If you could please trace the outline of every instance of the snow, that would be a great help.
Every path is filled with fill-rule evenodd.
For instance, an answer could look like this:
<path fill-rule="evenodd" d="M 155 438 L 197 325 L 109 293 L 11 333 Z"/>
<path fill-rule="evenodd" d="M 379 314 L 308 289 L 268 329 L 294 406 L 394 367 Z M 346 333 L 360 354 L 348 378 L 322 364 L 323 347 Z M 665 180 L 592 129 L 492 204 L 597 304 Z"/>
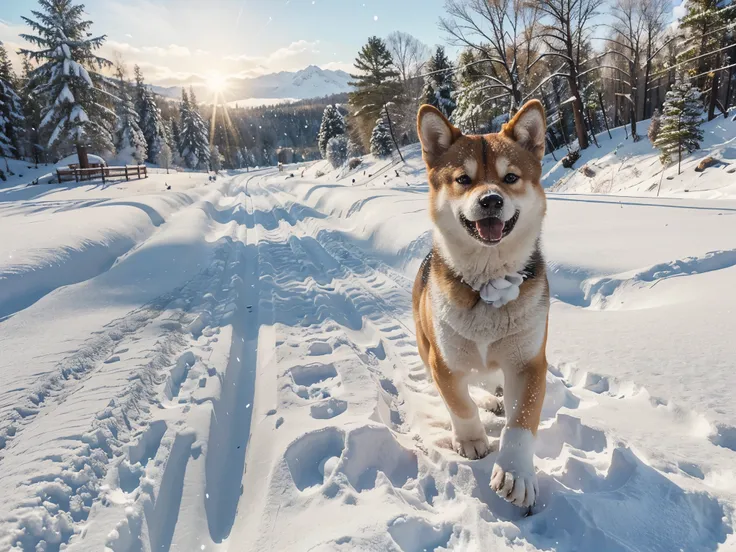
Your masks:
<path fill-rule="evenodd" d="M 736 198 L 736 124 L 728 119 L 720 117 L 703 124 L 704 138 L 701 142 L 701 149 L 689 155 L 683 154 L 682 175 L 677 175 L 677 164 L 667 166 L 662 175 L 662 165 L 659 159 L 660 151 L 652 146 L 647 137 L 649 120 L 637 122 L 637 132 L 641 139 L 635 143 L 631 140 L 630 129 L 626 130 L 622 127 L 611 129 L 612 138 L 605 132 L 597 135 L 598 149 L 593 142 L 586 150 L 581 151 L 581 157 L 572 169 L 564 169 L 560 161 L 566 153 L 565 148 L 556 151 L 557 162 L 551 154 L 545 155 L 543 167 L 543 185 L 554 191 L 576 193 L 599 193 L 655 197 L 661 180 L 660 196 L 686 198 Z M 694 169 L 704 158 L 709 156 L 718 159 L 720 164 L 695 174 Z M 586 176 L 582 170 L 586 166 L 593 171 L 594 176 Z"/>
<path fill-rule="evenodd" d="M 531 513 L 504 502 L 488 487 L 497 450 L 482 460 L 469 461 L 452 452 L 448 415 L 416 352 L 411 303 L 412 280 L 431 243 L 425 175 L 417 145 L 404 150 L 407 164 L 367 157 L 357 170 L 333 169 L 325 162 L 222 176 L 212 185 L 203 173 L 154 174 L 147 180 L 108 185 L 22 186 L 33 172 L 0 187 L 0 235 L 14 237 L 0 244 L 0 376 L 0 549 L 131 550 L 392 550 L 733 550 L 736 497 L 736 407 L 733 402 L 733 282 L 736 275 L 735 201 L 717 166 L 695 174 L 690 158 L 680 180 L 665 181 L 661 198 L 646 190 L 657 172 L 646 165 L 657 156 L 645 140 L 631 145 L 615 129 L 609 150 L 586 150 L 577 167 L 589 162 L 599 173 L 617 169 L 611 194 L 593 194 L 580 183 L 589 177 L 545 162 L 547 185 L 562 177 L 571 193 L 548 190 L 549 205 L 544 237 L 553 300 L 550 319 L 548 388 L 535 455 L 540 495 Z M 472 390 L 491 441 L 497 446 L 503 423 L 497 398 L 483 388 Z M 727 151 L 734 136 L 720 121 L 705 127 L 708 154 Z M 709 173 L 719 187 L 716 200 L 695 175 Z M 620 168 L 624 155 L 634 165 Z"/>
<path fill-rule="evenodd" d="M 71 164 L 79 165 L 79 159 L 77 154 L 73 154 L 64 158 L 55 164 L 57 168 L 68 168 Z M 100 164 L 106 166 L 107 164 L 103 158 L 99 156 L 92 154 L 88 153 L 87 155 L 89 163 L 94 164 Z"/>

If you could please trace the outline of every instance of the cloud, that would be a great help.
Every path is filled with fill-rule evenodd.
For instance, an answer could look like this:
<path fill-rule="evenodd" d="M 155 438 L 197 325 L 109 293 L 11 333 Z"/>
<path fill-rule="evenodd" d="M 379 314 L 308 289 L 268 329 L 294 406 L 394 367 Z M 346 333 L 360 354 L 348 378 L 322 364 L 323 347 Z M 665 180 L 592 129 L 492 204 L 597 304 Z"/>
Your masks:
<path fill-rule="evenodd" d="M 188 57 L 192 55 L 191 51 L 187 47 L 171 44 L 167 47 L 149 46 L 135 47 L 128 43 L 111 40 L 107 40 L 105 46 L 121 53 L 128 54 L 148 54 L 163 57 Z M 195 54 L 200 55 L 205 52 L 202 50 L 196 50 Z"/>
<path fill-rule="evenodd" d="M 191 56 L 191 51 L 187 47 L 174 44 L 170 44 L 168 47 L 164 48 L 154 46 L 152 47 L 142 47 L 141 51 L 145 53 L 149 53 L 163 57 L 186 57 Z"/>
<path fill-rule="evenodd" d="M 357 71 L 352 63 L 349 63 L 337 61 L 338 62 L 330 62 L 319 66 L 323 69 L 328 70 L 339 71 L 343 71 L 349 73 Z"/>
<path fill-rule="evenodd" d="M 319 53 L 318 46 L 320 41 L 313 41 L 299 40 L 276 50 L 265 56 L 254 56 L 246 54 L 225 56 L 224 61 L 229 62 L 230 70 L 234 72 L 235 77 L 244 78 L 257 76 L 278 71 L 299 69 L 311 63 L 312 56 Z"/>
<path fill-rule="evenodd" d="M 184 71 L 176 71 L 167 66 L 144 61 L 138 64 L 145 76 L 146 81 L 165 86 L 177 86 L 201 83 L 207 79 L 204 76 L 197 73 Z"/>
<path fill-rule="evenodd" d="M 320 53 L 316 48 L 320 41 L 311 42 L 304 40 L 300 40 L 290 44 L 289 46 L 280 48 L 266 56 L 251 56 L 247 54 L 226 56 L 225 59 L 232 61 L 239 61 L 247 63 L 269 64 L 274 62 L 286 60 L 307 53 Z"/>
<path fill-rule="evenodd" d="M 104 46 L 118 52 L 126 54 L 141 53 L 141 49 L 134 47 L 128 43 L 113 41 L 115 40 L 107 40 Z"/>

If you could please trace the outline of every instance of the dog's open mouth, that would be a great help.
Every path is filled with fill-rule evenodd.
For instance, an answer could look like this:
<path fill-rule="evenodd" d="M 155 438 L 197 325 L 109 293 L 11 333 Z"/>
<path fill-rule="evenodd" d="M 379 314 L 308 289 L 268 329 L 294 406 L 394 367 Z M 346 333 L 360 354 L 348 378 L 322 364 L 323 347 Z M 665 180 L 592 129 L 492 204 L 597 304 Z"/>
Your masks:
<path fill-rule="evenodd" d="M 491 217 L 475 221 L 470 221 L 461 215 L 461 221 L 464 225 L 471 236 L 486 244 L 497 244 L 513 230 L 521 212 L 517 210 L 512 218 L 505 222 L 501 219 L 496 217 Z"/>

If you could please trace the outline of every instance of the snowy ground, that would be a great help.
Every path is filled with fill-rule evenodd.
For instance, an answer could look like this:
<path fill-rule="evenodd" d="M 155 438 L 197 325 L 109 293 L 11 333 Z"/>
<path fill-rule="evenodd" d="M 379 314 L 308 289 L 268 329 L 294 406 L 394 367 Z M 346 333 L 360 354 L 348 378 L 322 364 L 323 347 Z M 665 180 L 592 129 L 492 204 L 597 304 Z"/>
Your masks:
<path fill-rule="evenodd" d="M 0 187 L 0 235 L 14 237 L 0 244 L 0 503 L 0 549 L 99 551 L 183 550 L 248 551 L 598 550 L 603 551 L 736 550 L 736 423 L 733 321 L 736 310 L 736 201 L 551 193 L 544 239 L 554 296 L 550 323 L 548 392 L 537 451 L 541 497 L 531 516 L 497 498 L 488 485 L 495 455 L 469 462 L 451 451 L 448 416 L 416 353 L 410 295 L 414 272 L 431 244 L 419 150 L 412 148 L 406 165 L 369 161 L 351 174 L 315 176 L 324 164 L 234 175 L 209 185 L 204 175 L 186 174 L 151 179 L 112 186 Z M 503 421 L 489 412 L 482 414 L 490 435 L 497 440 Z"/>

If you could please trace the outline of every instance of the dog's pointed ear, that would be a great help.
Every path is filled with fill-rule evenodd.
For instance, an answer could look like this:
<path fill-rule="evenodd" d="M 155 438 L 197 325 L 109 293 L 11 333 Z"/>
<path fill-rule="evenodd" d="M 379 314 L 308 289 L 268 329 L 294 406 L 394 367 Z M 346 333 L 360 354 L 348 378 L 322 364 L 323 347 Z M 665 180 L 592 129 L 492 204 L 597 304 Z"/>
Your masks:
<path fill-rule="evenodd" d="M 544 109 L 540 101 L 536 100 L 530 100 L 522 107 L 510 121 L 503 126 L 502 133 L 518 143 L 523 147 L 531 152 L 541 161 L 544 155 L 545 150 L 546 130 L 546 118 Z"/>
<path fill-rule="evenodd" d="M 460 130 L 451 124 L 445 116 L 437 109 L 430 105 L 423 105 L 419 110 L 417 120 L 418 133 L 421 143 L 425 162 L 431 166 L 439 157 L 443 155 L 462 134 Z"/>

